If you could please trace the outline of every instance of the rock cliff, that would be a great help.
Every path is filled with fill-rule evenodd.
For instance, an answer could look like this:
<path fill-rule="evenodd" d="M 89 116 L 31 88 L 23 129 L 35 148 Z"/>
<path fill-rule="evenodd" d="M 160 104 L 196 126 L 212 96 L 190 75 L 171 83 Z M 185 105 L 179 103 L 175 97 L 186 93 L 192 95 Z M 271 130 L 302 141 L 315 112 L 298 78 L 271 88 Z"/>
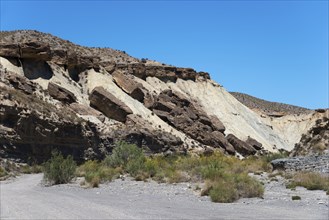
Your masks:
<path fill-rule="evenodd" d="M 80 46 L 45 33 L 34 31 L 13 31 L 11 32 L 1 32 L 0 53 L 0 157 L 11 157 L 26 160 L 30 158 L 40 161 L 47 159 L 52 149 L 56 148 L 66 154 L 72 154 L 78 160 L 94 158 L 102 158 L 111 152 L 115 141 L 124 140 L 138 145 L 150 153 L 205 153 L 218 149 L 228 154 L 235 154 L 245 156 L 255 154 L 260 151 L 275 151 L 280 148 L 290 149 L 315 122 L 317 118 L 310 116 L 313 112 L 308 113 L 291 123 L 287 123 L 288 119 L 274 120 L 271 116 L 262 117 L 238 101 L 222 87 L 210 79 L 209 73 L 199 72 L 189 68 L 176 67 L 149 60 L 132 58 L 126 52 L 107 48 L 91 48 Z M 292 130 L 299 120 L 305 121 L 302 129 Z M 289 129 L 296 134 L 292 138 L 286 133 Z"/>

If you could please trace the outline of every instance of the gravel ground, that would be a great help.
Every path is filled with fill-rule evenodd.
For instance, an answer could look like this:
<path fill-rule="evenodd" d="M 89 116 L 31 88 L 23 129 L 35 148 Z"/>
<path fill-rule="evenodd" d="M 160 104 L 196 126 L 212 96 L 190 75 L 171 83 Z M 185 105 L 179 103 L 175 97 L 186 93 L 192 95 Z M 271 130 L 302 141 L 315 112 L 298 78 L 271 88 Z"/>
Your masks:
<path fill-rule="evenodd" d="M 198 192 L 194 191 L 195 186 L 188 183 L 182 183 L 174 185 L 160 184 L 153 182 L 138 182 L 127 179 L 123 180 L 119 179 L 112 182 L 100 185 L 100 188 L 86 189 L 80 187 L 78 183 L 67 184 L 48 187 L 42 185 L 42 174 L 32 174 L 30 175 L 23 175 L 15 179 L 0 182 L 1 207 L 0 219 L 7 219 L 329 219 L 328 197 L 324 191 L 309 191 L 303 188 L 298 188 L 294 191 L 285 188 L 283 184 L 284 179 L 277 177 L 278 181 L 267 182 L 266 176 L 257 176 L 265 182 L 265 191 L 264 198 L 241 199 L 234 203 L 226 204 L 212 203 L 208 197 L 200 197 Z M 300 196 L 302 200 L 294 201 L 290 198 L 294 195 Z"/>

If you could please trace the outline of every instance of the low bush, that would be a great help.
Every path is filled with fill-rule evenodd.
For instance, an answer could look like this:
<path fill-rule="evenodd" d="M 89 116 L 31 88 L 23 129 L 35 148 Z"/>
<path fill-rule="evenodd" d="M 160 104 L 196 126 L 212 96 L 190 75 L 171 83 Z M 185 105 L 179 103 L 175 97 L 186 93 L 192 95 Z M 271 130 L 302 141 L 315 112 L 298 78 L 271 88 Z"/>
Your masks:
<path fill-rule="evenodd" d="M 121 166 L 122 167 L 126 165 L 130 160 L 138 159 L 145 156 L 144 155 L 141 149 L 136 146 L 136 145 L 127 143 L 122 141 L 116 143 L 116 147 L 113 150 L 112 154 L 106 158 L 105 157 L 104 164 L 111 167 L 117 167 Z"/>
<path fill-rule="evenodd" d="M 77 168 L 77 176 L 81 176 L 85 177 L 85 181 L 92 187 L 98 187 L 101 182 L 110 181 L 114 180 L 113 179 L 118 177 L 122 171 L 121 168 L 114 168 L 106 166 L 102 163 L 95 161 L 86 161 L 86 162 Z"/>
<path fill-rule="evenodd" d="M 62 154 L 57 151 L 53 151 L 51 159 L 49 161 L 45 162 L 43 166 L 44 178 L 48 183 L 53 184 L 61 184 L 70 182 L 75 176 L 76 166 L 76 164 L 71 156 L 66 157 L 68 158 L 64 158 Z"/>
<path fill-rule="evenodd" d="M 310 172 L 298 172 L 292 176 L 292 178 L 288 184 L 285 186 L 288 188 L 294 188 L 297 186 L 305 187 L 306 189 L 311 190 L 323 190 L 328 191 L 329 189 L 329 177 L 327 176 L 321 175 L 320 173 Z"/>
<path fill-rule="evenodd" d="M 205 187 L 202 192 L 202 195 L 209 195 L 213 202 L 218 202 L 227 203 L 232 202 L 240 198 L 244 198 L 261 197 L 264 192 L 264 188 L 260 182 L 244 173 L 239 174 L 225 173 L 221 178 L 214 181 L 208 181 Z"/>
<path fill-rule="evenodd" d="M 301 197 L 299 196 L 292 196 L 292 200 L 301 200 Z"/>
<path fill-rule="evenodd" d="M 134 158 L 131 159 L 127 162 L 125 170 L 132 176 L 135 177 L 140 174 L 145 172 L 145 162 L 146 158 L 145 157 L 141 155 L 141 156 Z"/>
<path fill-rule="evenodd" d="M 22 166 L 19 168 L 20 172 L 27 174 L 36 173 L 41 173 L 43 168 L 41 165 L 33 164 L 34 165 L 29 166 L 31 165 L 26 165 Z"/>
<path fill-rule="evenodd" d="M 268 163 L 271 162 L 271 161 L 276 159 L 285 158 L 289 156 L 288 152 L 280 152 L 276 153 L 270 153 L 264 156 L 263 155 L 263 159 Z"/>
<path fill-rule="evenodd" d="M 258 181 L 254 178 L 249 176 L 245 173 L 242 173 L 242 174 L 234 176 L 234 180 L 239 196 L 239 197 L 248 198 L 256 197 L 260 197 L 263 195 L 264 191 L 263 185 Z"/>
<path fill-rule="evenodd" d="M 248 175 L 248 173 L 254 171 L 263 172 L 266 163 L 264 159 L 248 158 L 244 160 L 240 160 L 232 156 L 227 156 L 220 152 L 216 152 L 209 156 L 176 156 L 178 155 L 164 156 L 154 155 L 150 157 L 146 157 L 141 149 L 135 145 L 122 142 L 118 142 L 113 150 L 112 155 L 109 156 L 102 162 L 89 161 L 78 168 L 78 175 L 85 176 L 85 180 L 94 187 L 98 186 L 100 182 L 117 177 L 121 173 L 128 173 L 137 180 L 146 180 L 150 178 L 156 181 L 161 182 L 177 183 L 189 181 L 200 182 L 207 182 L 206 186 L 201 192 L 202 195 L 209 195 L 214 202 L 232 202 L 241 197 L 261 197 L 264 191 L 263 186 L 260 182 Z"/>
<path fill-rule="evenodd" d="M 8 174 L 4 168 L 0 167 L 0 177 L 3 177 L 7 175 Z"/>
<path fill-rule="evenodd" d="M 209 191 L 209 195 L 211 199 L 213 202 L 228 203 L 232 202 L 238 199 L 239 198 L 239 194 L 237 190 L 234 186 L 234 182 L 230 181 L 221 180 L 214 183 Z"/>

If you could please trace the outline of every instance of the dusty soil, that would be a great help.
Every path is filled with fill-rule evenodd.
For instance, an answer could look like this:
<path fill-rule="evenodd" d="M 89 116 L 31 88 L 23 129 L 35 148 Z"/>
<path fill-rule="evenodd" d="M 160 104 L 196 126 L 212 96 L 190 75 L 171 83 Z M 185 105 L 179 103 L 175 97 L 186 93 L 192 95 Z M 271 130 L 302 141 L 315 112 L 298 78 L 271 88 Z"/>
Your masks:
<path fill-rule="evenodd" d="M 280 177 L 276 177 L 278 181 L 268 181 L 265 176 L 257 176 L 265 182 L 265 193 L 263 198 L 242 199 L 234 203 L 226 204 L 212 203 L 208 197 L 200 197 L 198 192 L 194 190 L 195 186 L 188 183 L 184 183 L 173 185 L 150 182 L 138 182 L 127 179 L 123 181 L 119 179 L 110 183 L 102 184 L 100 188 L 86 189 L 80 187 L 78 181 L 74 183 L 47 187 L 42 185 L 42 174 L 33 174 L 31 175 L 23 175 L 15 179 L 0 182 L 1 207 L 0 218 L 5 219 L 328 219 L 329 215 L 328 198 L 324 191 L 309 191 L 303 188 L 298 188 L 294 191 L 284 188 L 284 180 Z M 302 198 L 298 201 L 292 201 L 291 196 L 298 195 Z"/>

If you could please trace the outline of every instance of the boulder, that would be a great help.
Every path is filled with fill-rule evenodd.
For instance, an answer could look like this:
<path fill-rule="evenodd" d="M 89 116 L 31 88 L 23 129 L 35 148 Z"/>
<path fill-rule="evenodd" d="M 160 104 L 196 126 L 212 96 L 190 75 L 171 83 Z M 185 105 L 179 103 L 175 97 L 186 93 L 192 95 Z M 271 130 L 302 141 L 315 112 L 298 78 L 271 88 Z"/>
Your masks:
<path fill-rule="evenodd" d="M 263 148 L 261 143 L 254 139 L 249 136 L 248 135 L 248 139 L 247 137 L 246 143 L 250 145 L 258 151 L 258 150 L 262 150 Z"/>
<path fill-rule="evenodd" d="M 221 121 L 215 116 L 214 115 L 210 115 L 209 118 L 211 122 L 211 125 L 214 130 L 217 130 L 223 133 L 224 133 L 225 129 L 225 127 Z"/>
<path fill-rule="evenodd" d="M 137 100 L 141 102 L 143 102 L 145 94 L 144 95 L 145 88 L 143 88 L 142 84 L 135 81 L 133 76 L 128 74 L 125 74 L 121 72 L 117 71 L 116 71 L 112 73 L 112 76 L 115 83 L 124 91 L 132 97 Z"/>
<path fill-rule="evenodd" d="M 252 146 L 241 140 L 232 134 L 229 134 L 226 138 L 230 144 L 234 147 L 234 149 L 242 155 L 244 156 L 253 155 L 256 153 L 256 149 L 252 147 Z"/>
<path fill-rule="evenodd" d="M 212 134 L 213 137 L 220 146 L 221 147 L 228 153 L 232 155 L 234 155 L 236 151 L 235 150 L 234 148 L 228 141 L 225 137 L 224 134 L 218 131 L 213 131 Z"/>
<path fill-rule="evenodd" d="M 49 81 L 48 87 L 48 91 L 49 95 L 53 97 L 53 98 L 65 103 L 72 103 L 77 101 L 77 99 L 73 93 L 66 89 L 54 83 L 50 82 Z"/>
<path fill-rule="evenodd" d="M 121 122 L 125 122 L 126 120 L 127 115 L 131 114 L 133 113 L 131 109 L 124 103 L 102 87 L 97 87 L 92 90 L 92 91 L 89 97 L 91 107 L 92 107 L 102 112 L 107 117 Z"/>

